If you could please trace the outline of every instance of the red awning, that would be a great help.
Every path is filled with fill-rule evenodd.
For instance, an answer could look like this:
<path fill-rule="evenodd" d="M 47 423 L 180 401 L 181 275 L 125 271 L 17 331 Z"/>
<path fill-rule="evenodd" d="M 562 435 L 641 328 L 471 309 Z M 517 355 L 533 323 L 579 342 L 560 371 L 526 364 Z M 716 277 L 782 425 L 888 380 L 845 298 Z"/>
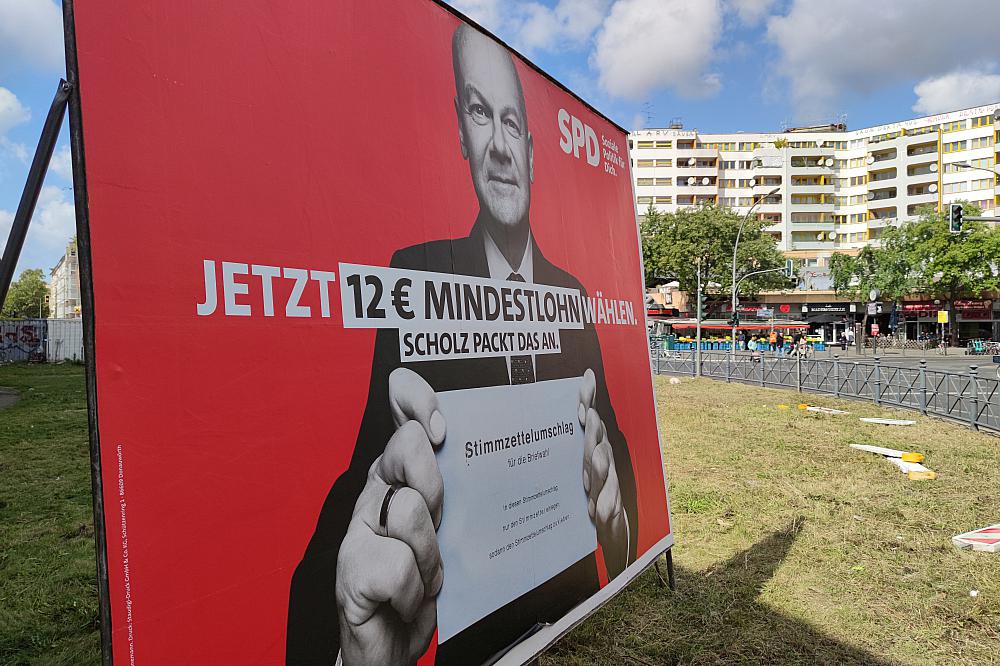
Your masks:
<path fill-rule="evenodd" d="M 736 329 L 740 331 L 765 330 L 769 330 L 773 327 L 767 322 L 762 322 L 758 324 L 740 324 Z M 809 323 L 781 323 L 775 322 L 773 328 L 786 330 L 797 329 L 810 329 Z M 731 325 L 718 324 L 702 324 L 702 330 L 715 330 L 732 331 Z M 675 329 L 697 329 L 696 323 L 675 322 L 670 325 Z"/>

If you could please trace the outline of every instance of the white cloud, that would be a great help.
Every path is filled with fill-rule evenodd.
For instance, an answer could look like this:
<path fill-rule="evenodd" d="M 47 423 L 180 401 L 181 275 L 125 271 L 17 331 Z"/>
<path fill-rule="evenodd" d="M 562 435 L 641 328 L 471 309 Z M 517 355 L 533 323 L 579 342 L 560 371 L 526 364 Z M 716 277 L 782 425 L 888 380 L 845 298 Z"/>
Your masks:
<path fill-rule="evenodd" d="M 448 0 L 448 3 L 484 27 L 497 34 L 503 23 L 500 6 L 500 0 Z"/>
<path fill-rule="evenodd" d="M 524 3 L 520 9 L 520 16 L 516 15 L 512 18 L 515 45 L 526 51 L 580 48 L 589 42 L 594 32 L 604 20 L 611 0 L 559 0 L 557 4 L 551 8 L 536 2 Z"/>
<path fill-rule="evenodd" d="M 965 65 L 993 60 L 997 55 L 995 28 L 1000 21 L 1000 3 L 993 0 L 950 0 L 945 6 L 938 0 L 879 1 L 865 0 L 793 0 L 787 15 L 771 17 L 767 22 L 767 38 L 777 46 L 780 55 L 772 70 L 788 81 L 792 100 L 799 118 L 805 120 L 827 118 L 836 114 L 841 97 L 855 94 L 866 94 L 911 81 L 944 74 Z"/>
<path fill-rule="evenodd" d="M 15 126 L 28 121 L 31 116 L 30 110 L 24 106 L 13 92 L 6 88 L 0 86 L 0 138 L 9 130 Z"/>
<path fill-rule="evenodd" d="M 25 144 L 11 141 L 7 137 L 0 136 L 0 155 L 10 155 L 23 164 L 27 164 L 29 160 L 30 154 L 28 148 Z"/>
<path fill-rule="evenodd" d="M 0 0 L 0 73 L 30 69 L 46 71 L 64 71 L 64 47 L 61 8 L 51 0 Z"/>
<path fill-rule="evenodd" d="M 739 19 L 744 25 L 751 26 L 756 26 L 768 15 L 775 4 L 777 0 L 727 0 L 727 4 L 737 15 Z"/>
<path fill-rule="evenodd" d="M 0 256 L 2 256 L 2 252 L 6 245 L 12 224 L 14 215 L 12 212 L 0 209 Z"/>
<path fill-rule="evenodd" d="M 70 191 L 54 186 L 43 186 L 25 240 L 18 264 L 18 270 L 28 267 L 41 267 L 45 269 L 54 265 L 65 250 L 66 245 L 76 232 L 74 206 Z M 6 244 L 14 216 L 11 212 L 0 209 L 0 253 Z"/>
<path fill-rule="evenodd" d="M 542 50 L 550 51 L 558 49 L 578 49 L 587 45 L 594 32 L 605 18 L 612 0 L 559 0 L 553 7 L 534 0 L 507 1 L 502 3 L 497 0 L 451 0 L 450 4 L 519 50 L 529 53 Z"/>
<path fill-rule="evenodd" d="M 912 108 L 916 112 L 928 115 L 1000 101 L 1000 74 L 994 73 L 995 67 L 981 69 L 957 70 L 943 75 L 929 77 L 919 82 L 913 89 L 918 99 Z"/>
<path fill-rule="evenodd" d="M 719 0 L 617 0 L 596 36 L 596 46 L 591 58 L 591 65 L 597 70 L 601 87 L 611 95 L 633 99 L 641 99 L 654 89 L 669 87 L 683 97 L 694 98 L 710 97 L 721 89 L 720 76 L 709 71 L 714 55 L 714 47 L 721 36 L 722 14 Z"/>
<path fill-rule="evenodd" d="M 54 173 L 67 181 L 72 182 L 72 165 L 71 154 L 69 146 L 64 144 L 55 151 L 50 162 L 49 172 Z"/>
<path fill-rule="evenodd" d="M 31 241 L 33 245 L 50 250 L 62 250 L 76 231 L 75 210 L 73 201 L 68 190 L 53 186 L 43 186 L 30 226 L 26 242 Z"/>

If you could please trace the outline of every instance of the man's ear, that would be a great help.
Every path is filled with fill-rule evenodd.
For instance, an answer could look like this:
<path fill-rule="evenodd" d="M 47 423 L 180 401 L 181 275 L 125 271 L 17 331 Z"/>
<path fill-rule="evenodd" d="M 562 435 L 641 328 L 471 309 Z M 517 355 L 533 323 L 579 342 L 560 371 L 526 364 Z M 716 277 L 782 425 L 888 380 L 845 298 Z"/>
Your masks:
<path fill-rule="evenodd" d="M 534 181 L 533 152 L 533 139 L 532 135 L 529 130 L 527 134 L 528 160 L 529 168 L 529 178 L 531 183 L 535 182 Z"/>
<path fill-rule="evenodd" d="M 464 133 L 463 119 L 458 96 L 455 96 L 454 102 L 459 133 L 459 140 L 463 159 L 468 160 L 468 150 L 466 144 Z"/>

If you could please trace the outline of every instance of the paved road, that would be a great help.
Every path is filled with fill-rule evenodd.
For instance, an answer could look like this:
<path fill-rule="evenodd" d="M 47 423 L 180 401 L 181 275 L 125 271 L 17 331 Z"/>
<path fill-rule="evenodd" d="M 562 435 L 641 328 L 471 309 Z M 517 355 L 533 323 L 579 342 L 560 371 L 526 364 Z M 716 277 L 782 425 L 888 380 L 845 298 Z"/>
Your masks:
<path fill-rule="evenodd" d="M 916 350 L 879 350 L 878 356 L 882 364 L 886 365 L 908 367 L 918 367 L 921 359 L 927 360 L 927 368 L 948 372 L 967 373 L 972 365 L 976 365 L 981 376 L 994 378 L 998 366 L 992 362 L 992 355 L 968 356 L 964 349 L 950 349 L 947 355 L 942 355 L 933 350 L 923 352 Z M 841 361 L 853 361 L 872 363 L 875 356 L 870 348 L 860 355 L 850 348 L 846 353 L 838 347 L 815 353 L 813 357 L 820 360 L 832 360 L 837 354 Z M 742 355 L 748 352 L 737 352 Z"/>

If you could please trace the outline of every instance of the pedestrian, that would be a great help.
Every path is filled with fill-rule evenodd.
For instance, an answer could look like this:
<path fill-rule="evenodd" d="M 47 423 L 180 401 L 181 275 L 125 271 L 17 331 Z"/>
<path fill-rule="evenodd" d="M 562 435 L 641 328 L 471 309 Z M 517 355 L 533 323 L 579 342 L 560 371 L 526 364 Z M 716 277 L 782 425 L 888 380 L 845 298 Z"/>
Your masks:
<path fill-rule="evenodd" d="M 846 352 L 848 344 L 847 333 L 842 331 L 840 334 L 840 339 L 839 339 L 842 351 Z"/>
<path fill-rule="evenodd" d="M 778 335 L 776 331 L 772 329 L 770 333 L 768 338 L 770 351 L 775 352 L 778 348 Z"/>

